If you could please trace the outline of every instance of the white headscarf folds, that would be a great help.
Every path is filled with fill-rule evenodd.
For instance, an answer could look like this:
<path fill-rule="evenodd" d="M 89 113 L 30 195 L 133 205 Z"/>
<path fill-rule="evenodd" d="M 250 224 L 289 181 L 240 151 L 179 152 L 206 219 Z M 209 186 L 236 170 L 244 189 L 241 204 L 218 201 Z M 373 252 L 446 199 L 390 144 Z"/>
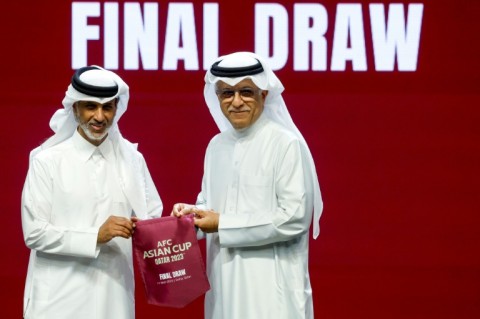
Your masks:
<path fill-rule="evenodd" d="M 30 159 L 42 150 L 52 147 L 66 140 L 72 136 L 78 125 L 74 115 L 73 104 L 78 101 L 92 101 L 103 104 L 118 98 L 116 114 L 108 133 L 109 137 L 112 141 L 117 161 L 116 165 L 119 173 L 121 186 L 125 194 L 138 217 L 143 218 L 147 211 L 147 202 L 144 177 L 137 159 L 137 145 L 131 143 L 122 137 L 118 125 L 119 118 L 126 112 L 129 99 L 129 86 L 115 73 L 97 66 L 88 66 L 77 70 L 73 76 L 71 83 L 68 87 L 62 102 L 64 108 L 56 111 L 49 122 L 54 134 L 41 145 L 31 152 Z"/>
<path fill-rule="evenodd" d="M 308 152 L 310 167 L 310 173 L 314 189 L 314 195 L 313 237 L 316 239 L 320 232 L 320 217 L 322 213 L 323 206 L 318 179 L 313 158 L 306 142 L 304 138 L 294 123 L 289 113 L 281 94 L 285 88 L 278 78 L 260 56 L 250 52 L 238 52 L 219 57 L 205 75 L 205 80 L 204 97 L 215 122 L 221 132 L 234 128 L 222 112 L 215 90 L 215 86 L 218 81 L 222 81 L 231 86 L 233 86 L 245 79 L 251 79 L 258 88 L 269 92 L 265 100 L 264 109 L 264 115 L 283 126 L 287 129 L 295 134 L 304 144 Z"/>

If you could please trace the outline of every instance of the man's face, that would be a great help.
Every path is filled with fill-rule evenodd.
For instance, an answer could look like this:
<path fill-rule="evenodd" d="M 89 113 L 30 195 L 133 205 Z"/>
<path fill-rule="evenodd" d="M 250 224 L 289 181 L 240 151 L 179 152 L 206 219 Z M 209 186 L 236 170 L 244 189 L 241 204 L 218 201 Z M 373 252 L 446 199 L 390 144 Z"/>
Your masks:
<path fill-rule="evenodd" d="M 103 104 L 91 101 L 79 101 L 73 104 L 73 108 L 75 113 L 75 117 L 80 127 L 79 133 L 91 143 L 97 146 L 101 144 L 106 137 L 107 133 L 113 122 L 117 108 L 117 98 Z"/>
<path fill-rule="evenodd" d="M 269 91 L 262 91 L 249 79 L 245 79 L 234 86 L 230 86 L 224 82 L 218 81 L 216 85 L 216 91 L 220 104 L 221 109 L 223 113 L 235 129 L 244 129 L 250 127 L 259 117 L 263 111 L 265 99 Z"/>

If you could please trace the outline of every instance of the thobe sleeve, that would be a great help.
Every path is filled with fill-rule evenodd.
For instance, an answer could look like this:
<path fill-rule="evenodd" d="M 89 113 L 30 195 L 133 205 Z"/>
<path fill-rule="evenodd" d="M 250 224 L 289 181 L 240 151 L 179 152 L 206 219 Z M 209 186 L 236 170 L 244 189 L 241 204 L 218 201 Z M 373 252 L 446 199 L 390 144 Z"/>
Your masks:
<path fill-rule="evenodd" d="M 207 185 L 207 180 L 206 176 L 210 175 L 209 174 L 209 168 L 208 170 L 209 165 L 207 164 L 209 160 L 208 160 L 212 143 L 212 141 L 216 140 L 216 137 L 214 137 L 208 146 L 205 154 L 204 165 L 203 170 L 204 168 L 204 173 L 202 179 L 201 186 L 201 190 L 197 197 L 195 205 L 199 208 L 204 210 L 209 209 L 209 205 L 211 205 L 212 204 L 207 201 L 208 196 L 209 188 Z"/>
<path fill-rule="evenodd" d="M 145 160 L 143 156 L 141 156 L 141 163 L 145 181 L 145 188 L 147 204 L 147 208 L 146 217 L 149 218 L 154 218 L 161 217 L 163 209 L 163 204 L 160 197 L 152 178 L 148 168 Z"/>
<path fill-rule="evenodd" d="M 245 214 L 221 214 L 219 221 L 219 232 L 220 244 L 224 247 L 234 247 L 257 246 L 278 242 L 290 240 L 309 231 L 312 217 L 312 186 L 310 181 L 308 165 L 303 145 L 295 139 L 287 147 L 283 157 L 277 164 L 274 184 L 276 200 L 276 207 L 271 211 L 257 211 Z"/>
<path fill-rule="evenodd" d="M 31 162 L 22 193 L 22 225 L 25 243 L 31 249 L 47 253 L 65 255 L 84 257 L 96 257 L 99 252 L 97 245 L 98 227 L 78 228 L 60 227 L 55 225 L 51 222 L 53 218 L 52 214 L 53 190 L 52 178 L 47 165 L 34 158 Z"/>
<path fill-rule="evenodd" d="M 206 191 L 205 182 L 205 177 L 203 177 L 202 182 L 202 189 L 200 193 L 199 193 L 197 197 L 196 203 L 195 205 L 200 209 L 204 210 L 208 209 L 207 207 L 207 203 L 205 191 Z M 198 240 L 202 239 L 206 237 L 206 235 L 201 229 L 197 228 L 196 230 L 197 238 Z"/>

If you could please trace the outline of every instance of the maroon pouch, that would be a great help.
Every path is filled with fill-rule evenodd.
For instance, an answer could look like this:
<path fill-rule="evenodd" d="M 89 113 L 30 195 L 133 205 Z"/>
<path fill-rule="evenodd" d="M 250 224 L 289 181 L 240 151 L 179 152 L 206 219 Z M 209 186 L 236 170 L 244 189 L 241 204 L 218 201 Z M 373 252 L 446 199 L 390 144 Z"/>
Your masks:
<path fill-rule="evenodd" d="M 196 237 L 192 218 L 188 216 L 180 218 L 170 216 L 160 218 L 138 221 L 133 236 L 133 253 L 144 283 L 148 303 L 161 306 L 181 308 L 188 304 L 209 290 L 210 286 L 207 278 L 203 261 Z"/>

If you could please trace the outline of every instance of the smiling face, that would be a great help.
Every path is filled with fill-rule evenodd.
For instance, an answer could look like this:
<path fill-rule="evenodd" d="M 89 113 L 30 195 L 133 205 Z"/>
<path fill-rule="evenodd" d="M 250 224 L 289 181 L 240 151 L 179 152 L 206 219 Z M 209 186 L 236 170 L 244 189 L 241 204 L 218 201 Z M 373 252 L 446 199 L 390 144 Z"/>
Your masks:
<path fill-rule="evenodd" d="M 115 99 L 103 104 L 91 101 L 77 101 L 73 106 L 75 117 L 79 125 L 79 133 L 87 140 L 91 143 L 97 146 L 101 144 L 105 139 L 112 124 L 117 110 L 117 99 Z"/>
<path fill-rule="evenodd" d="M 222 112 L 236 130 L 243 129 L 250 127 L 260 116 L 263 111 L 265 101 L 268 91 L 260 90 L 249 78 L 241 81 L 234 86 L 230 86 L 222 81 L 218 81 L 216 85 L 216 91 Z"/>

